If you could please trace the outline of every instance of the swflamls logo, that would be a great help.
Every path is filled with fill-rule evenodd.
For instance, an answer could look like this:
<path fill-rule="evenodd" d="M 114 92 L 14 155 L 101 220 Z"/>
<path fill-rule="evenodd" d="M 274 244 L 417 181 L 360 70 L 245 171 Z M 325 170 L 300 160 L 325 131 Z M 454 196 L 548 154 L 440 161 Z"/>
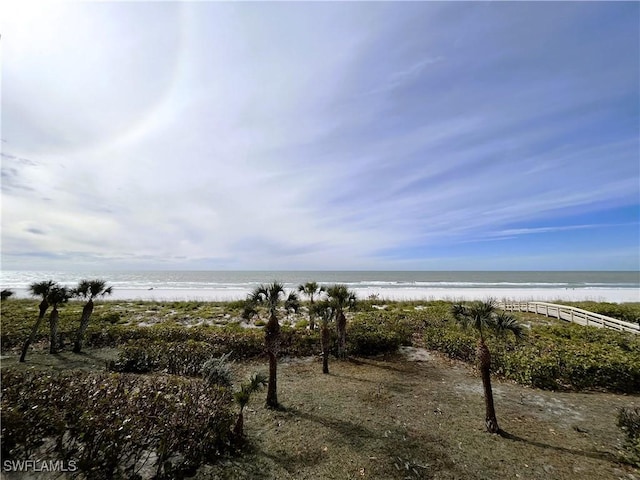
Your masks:
<path fill-rule="evenodd" d="M 63 461 L 61 460 L 4 460 L 2 464 L 2 470 L 6 472 L 24 472 L 28 471 L 37 472 L 74 472 L 78 469 L 76 464 L 76 460 Z"/>

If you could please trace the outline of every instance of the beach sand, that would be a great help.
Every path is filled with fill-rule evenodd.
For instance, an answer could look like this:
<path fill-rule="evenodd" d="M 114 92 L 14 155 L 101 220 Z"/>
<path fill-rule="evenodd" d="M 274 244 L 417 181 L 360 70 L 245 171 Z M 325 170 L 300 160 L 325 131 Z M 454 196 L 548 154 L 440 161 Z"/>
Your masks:
<path fill-rule="evenodd" d="M 640 302 L 640 290 L 632 288 L 592 288 L 588 289 L 580 288 L 575 289 L 559 288 L 416 288 L 369 288 L 353 288 L 358 298 L 367 300 L 372 295 L 381 300 L 449 300 L 454 301 L 495 299 L 499 301 L 509 300 L 514 301 L 590 301 L 619 303 L 630 302 Z M 141 300 L 174 301 L 192 300 L 199 301 L 228 301 L 245 299 L 251 289 L 235 289 L 150 289 L 114 289 L 113 294 L 106 300 Z M 17 298 L 29 298 L 26 289 L 14 289 Z"/>

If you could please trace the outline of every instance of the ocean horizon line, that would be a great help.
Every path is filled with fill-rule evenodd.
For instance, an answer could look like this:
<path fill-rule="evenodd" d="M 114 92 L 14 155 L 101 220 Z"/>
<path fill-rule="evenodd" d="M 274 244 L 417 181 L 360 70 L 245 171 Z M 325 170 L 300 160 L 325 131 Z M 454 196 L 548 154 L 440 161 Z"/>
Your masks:
<path fill-rule="evenodd" d="M 640 274 L 628 271 L 406 271 L 391 270 L 377 271 L 331 270 L 245 270 L 241 271 L 181 270 L 132 270 L 128 271 L 77 272 L 47 271 L 3 271 L 0 280 L 2 288 L 15 289 L 18 297 L 28 296 L 28 288 L 32 283 L 51 279 L 70 288 L 81 280 L 93 277 L 105 280 L 114 290 L 112 298 L 129 299 L 174 299 L 235 300 L 244 298 L 258 285 L 278 281 L 288 290 L 295 290 L 299 285 L 312 281 L 325 285 L 344 284 L 361 298 L 417 299 L 450 298 L 479 299 L 489 297 L 530 300 L 566 299 L 570 301 L 593 300 L 623 302 L 640 301 Z"/>

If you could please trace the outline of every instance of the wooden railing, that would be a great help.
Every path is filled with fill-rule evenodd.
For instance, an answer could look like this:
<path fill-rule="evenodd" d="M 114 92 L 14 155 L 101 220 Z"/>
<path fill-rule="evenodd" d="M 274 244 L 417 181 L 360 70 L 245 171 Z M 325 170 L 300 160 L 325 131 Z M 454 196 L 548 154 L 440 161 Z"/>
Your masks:
<path fill-rule="evenodd" d="M 542 302 L 500 302 L 496 305 L 502 309 L 508 311 L 515 311 L 530 312 L 547 316 L 583 325 L 614 329 L 619 331 L 630 332 L 640 334 L 640 325 L 624 321 L 603 315 L 598 314 L 574 307 Z"/>

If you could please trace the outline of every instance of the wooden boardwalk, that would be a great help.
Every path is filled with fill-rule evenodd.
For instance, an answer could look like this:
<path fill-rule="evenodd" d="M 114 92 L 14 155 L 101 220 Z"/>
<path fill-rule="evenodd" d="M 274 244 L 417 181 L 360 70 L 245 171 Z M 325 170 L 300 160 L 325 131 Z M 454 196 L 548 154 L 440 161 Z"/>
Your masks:
<path fill-rule="evenodd" d="M 507 311 L 514 311 L 529 312 L 543 315 L 575 323 L 582 325 L 613 329 L 620 331 L 640 334 L 640 325 L 624 321 L 603 315 L 598 314 L 574 307 L 550 303 L 540 302 L 498 302 L 498 307 Z"/>

